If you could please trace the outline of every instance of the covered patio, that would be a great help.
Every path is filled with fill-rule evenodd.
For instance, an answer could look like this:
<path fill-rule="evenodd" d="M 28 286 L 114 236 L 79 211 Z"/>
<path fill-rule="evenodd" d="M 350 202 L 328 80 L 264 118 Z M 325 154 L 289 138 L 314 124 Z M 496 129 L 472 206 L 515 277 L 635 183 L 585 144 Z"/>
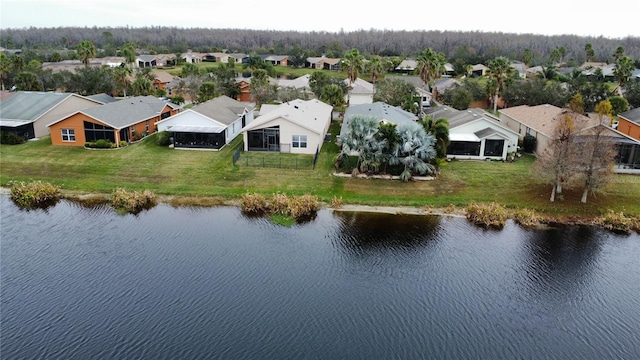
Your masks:
<path fill-rule="evenodd" d="M 225 145 L 225 129 L 221 127 L 209 127 L 187 126 L 173 126 L 167 130 L 171 133 L 172 141 L 174 148 L 181 148 L 204 149 L 218 150 Z"/>

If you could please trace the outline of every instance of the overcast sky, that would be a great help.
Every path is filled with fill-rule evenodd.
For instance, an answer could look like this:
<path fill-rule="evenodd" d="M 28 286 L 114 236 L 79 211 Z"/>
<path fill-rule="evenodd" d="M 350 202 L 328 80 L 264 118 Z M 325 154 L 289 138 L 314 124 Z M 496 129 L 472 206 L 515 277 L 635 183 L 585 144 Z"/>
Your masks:
<path fill-rule="evenodd" d="M 0 0 L 0 28 L 87 26 L 113 27 L 174 26 L 184 28 L 233 28 L 267 30 L 279 30 L 347 32 L 363 29 L 396 30 L 485 31 L 523 34 L 528 33 L 547 35 L 572 34 L 582 36 L 602 36 L 610 38 L 640 37 L 640 26 L 636 18 L 640 12 L 640 0 L 625 0 L 615 2 L 615 7 L 607 10 L 606 3 L 598 3 L 561 0 L 539 0 L 532 2 L 520 2 L 509 0 L 475 1 L 469 0 L 448 1 L 438 0 L 406 0 L 399 2 L 381 0 L 301 1 L 278 2 L 261 0 L 15 0 Z"/>

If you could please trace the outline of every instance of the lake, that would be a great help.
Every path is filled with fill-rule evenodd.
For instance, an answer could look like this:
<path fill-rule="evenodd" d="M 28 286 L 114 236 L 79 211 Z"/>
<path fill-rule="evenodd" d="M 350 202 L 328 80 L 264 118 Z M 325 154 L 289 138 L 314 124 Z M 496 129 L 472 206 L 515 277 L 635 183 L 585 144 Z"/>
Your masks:
<path fill-rule="evenodd" d="M 311 221 L 288 228 L 272 224 L 264 218 L 247 216 L 235 207 L 177 208 L 162 204 L 137 215 L 119 215 L 106 205 L 89 208 L 65 200 L 46 210 L 20 211 L 5 194 L 0 196 L 1 358 L 5 359 L 640 359 L 640 235 L 618 235 L 596 228 L 580 226 L 529 231 L 509 222 L 503 231 L 485 230 L 456 217 L 395 215 L 321 210 Z"/>

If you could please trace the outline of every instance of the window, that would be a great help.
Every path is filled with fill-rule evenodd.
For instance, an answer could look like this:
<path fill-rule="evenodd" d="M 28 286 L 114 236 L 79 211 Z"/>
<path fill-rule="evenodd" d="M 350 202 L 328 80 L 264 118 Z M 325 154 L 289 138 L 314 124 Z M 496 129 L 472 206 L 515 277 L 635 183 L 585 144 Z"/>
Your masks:
<path fill-rule="evenodd" d="M 292 147 L 295 148 L 306 148 L 307 146 L 307 136 L 305 135 L 293 135 L 292 138 Z"/>
<path fill-rule="evenodd" d="M 75 133 L 74 129 L 61 129 L 62 137 L 62 141 L 69 142 L 75 142 Z"/>
<path fill-rule="evenodd" d="M 147 120 L 145 124 L 145 129 L 147 130 L 145 130 L 148 134 L 149 130 L 149 120 Z"/>

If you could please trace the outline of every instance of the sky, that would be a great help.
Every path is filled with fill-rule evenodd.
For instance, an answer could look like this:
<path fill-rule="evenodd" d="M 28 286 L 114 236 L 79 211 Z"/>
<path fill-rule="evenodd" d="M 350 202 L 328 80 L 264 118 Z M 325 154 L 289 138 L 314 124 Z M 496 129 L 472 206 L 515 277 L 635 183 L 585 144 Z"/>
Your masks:
<path fill-rule="evenodd" d="M 488 2 L 467 0 L 449 1 L 407 0 L 397 3 L 390 1 L 336 0 L 280 2 L 261 0 L 105 0 L 0 0 L 0 28 L 57 27 L 123 27 L 168 26 L 182 28 L 234 28 L 241 29 L 346 32 L 375 29 L 380 30 L 421 30 L 497 32 L 523 34 L 597 36 L 609 38 L 640 37 L 640 25 L 632 17 L 640 15 L 640 0 L 624 0 L 616 2 L 615 7 L 624 6 L 624 11 L 607 10 L 603 3 L 597 6 L 592 3 L 562 0 L 538 0 L 534 2 L 519 2 L 511 0 L 493 0 Z M 619 18 L 619 14 L 630 14 L 628 18 Z"/>

